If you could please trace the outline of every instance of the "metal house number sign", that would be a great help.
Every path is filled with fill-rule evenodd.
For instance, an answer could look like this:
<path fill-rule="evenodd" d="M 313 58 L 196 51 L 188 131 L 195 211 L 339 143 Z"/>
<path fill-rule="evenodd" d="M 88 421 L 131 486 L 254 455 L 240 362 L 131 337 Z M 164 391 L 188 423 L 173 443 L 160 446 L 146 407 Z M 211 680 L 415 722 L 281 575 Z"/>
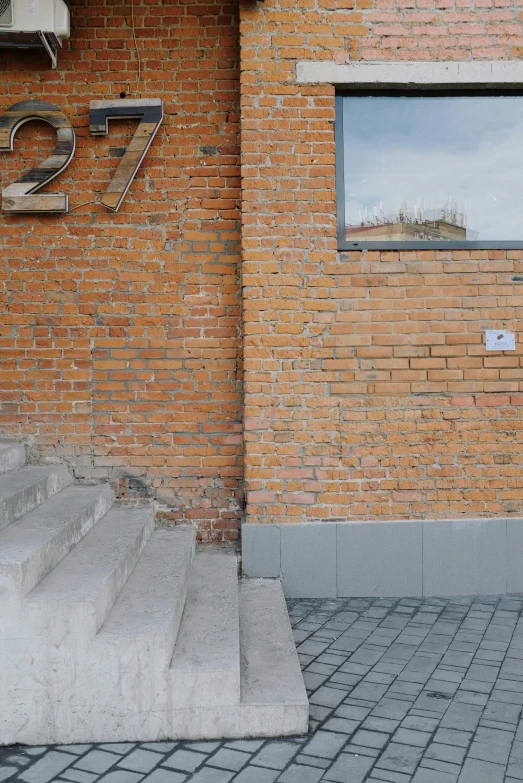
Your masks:
<path fill-rule="evenodd" d="M 53 193 L 38 194 L 39 190 L 64 170 L 73 158 L 75 150 L 75 132 L 69 120 L 57 106 L 43 101 L 29 100 L 12 105 L 0 117 L 0 151 L 12 151 L 15 135 L 22 125 L 33 120 L 43 120 L 55 129 L 57 137 L 56 145 L 51 155 L 31 170 L 26 172 L 17 180 L 2 190 L 2 210 L 7 213 L 67 213 L 69 209 L 67 194 Z M 109 132 L 108 119 L 139 119 L 140 123 L 100 203 L 113 211 L 118 210 L 154 138 L 163 119 L 163 103 L 161 99 L 137 99 L 133 100 L 91 101 L 90 106 L 90 132 L 95 135 L 105 135 Z"/>

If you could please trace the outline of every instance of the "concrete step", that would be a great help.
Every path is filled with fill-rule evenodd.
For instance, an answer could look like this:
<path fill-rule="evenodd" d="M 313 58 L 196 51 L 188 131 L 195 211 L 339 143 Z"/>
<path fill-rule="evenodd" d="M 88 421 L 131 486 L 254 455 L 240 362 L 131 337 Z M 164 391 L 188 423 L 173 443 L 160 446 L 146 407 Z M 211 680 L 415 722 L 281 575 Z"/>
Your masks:
<path fill-rule="evenodd" d="M 256 579 L 238 583 L 236 554 L 230 552 L 201 550 L 196 554 L 185 610 L 170 669 L 170 678 L 173 719 L 172 738 L 177 739 L 219 739 L 227 737 L 265 737 L 304 734 L 308 731 L 309 707 L 283 592 L 279 582 Z"/>
<path fill-rule="evenodd" d="M 149 651 L 154 647 L 157 657 L 163 658 L 163 667 L 167 666 L 171 657 L 184 609 L 195 548 L 196 531 L 191 527 L 179 527 L 174 530 L 158 530 L 153 533 L 142 553 L 134 570 L 127 581 L 98 635 L 97 641 L 123 645 L 128 654 L 134 644 L 145 638 Z"/>
<path fill-rule="evenodd" d="M 240 696 L 240 655 L 239 632 L 238 572 L 237 554 L 230 550 L 219 550 L 209 551 L 202 547 L 196 554 L 184 613 L 170 668 L 170 678 L 175 724 L 175 736 L 183 736 L 200 709 L 234 705 L 239 706 Z"/>
<path fill-rule="evenodd" d="M 25 466 L 25 448 L 23 444 L 13 441 L 0 441 L 0 474 Z"/>
<path fill-rule="evenodd" d="M 67 554 L 111 507 L 113 499 L 112 493 L 108 485 L 101 484 L 96 486 L 69 486 L 7 527 L 0 532 L 0 584 L 24 594 L 33 589 Z"/>
<path fill-rule="evenodd" d="M 240 639 L 242 668 L 241 675 L 241 723 L 243 736 L 273 736 L 306 734 L 308 730 L 308 701 L 283 592 L 280 581 L 253 579 L 240 582 Z"/>
<path fill-rule="evenodd" d="M 48 641 L 69 639 L 71 644 L 82 644 L 94 635 L 102 625 L 131 572 L 135 566 L 154 528 L 154 517 L 152 507 L 120 507 L 111 509 L 43 581 L 26 596 L 25 604 L 31 613 L 37 633 L 47 637 Z"/>
<path fill-rule="evenodd" d="M 71 482 L 66 465 L 54 465 L 44 467 L 26 466 L 0 476 L 0 529 L 4 528 L 67 486 Z"/>

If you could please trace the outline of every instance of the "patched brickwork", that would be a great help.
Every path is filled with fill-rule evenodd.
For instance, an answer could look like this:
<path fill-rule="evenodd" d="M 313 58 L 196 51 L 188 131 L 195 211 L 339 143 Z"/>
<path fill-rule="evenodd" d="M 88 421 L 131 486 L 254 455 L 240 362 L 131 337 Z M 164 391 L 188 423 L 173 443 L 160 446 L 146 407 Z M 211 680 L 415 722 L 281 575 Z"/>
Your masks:
<path fill-rule="evenodd" d="M 335 226 L 334 86 L 297 84 L 295 70 L 299 60 L 447 60 L 502 59 L 520 56 L 523 31 L 521 10 L 517 3 L 423 0 L 269 0 L 255 8 L 245 2 L 241 22 L 242 82 L 243 269 L 246 385 L 245 422 L 247 521 L 279 522 L 334 518 L 446 517 L 520 514 L 523 503 L 523 467 L 520 456 L 523 376 L 521 343 L 514 354 L 485 354 L 483 329 L 504 327 L 521 332 L 523 254 L 519 251 L 338 253 Z"/>
<path fill-rule="evenodd" d="M 34 98 L 59 104 L 77 131 L 77 152 L 71 165 L 47 190 L 68 192 L 72 208 L 101 197 L 137 124 L 111 121 L 109 137 L 95 138 L 88 131 L 88 101 L 120 96 L 163 98 L 165 120 L 118 214 L 90 204 L 62 216 L 1 216 L 0 237 L 3 311 L 0 325 L 1 373 L 1 433 L 28 439 L 39 457 L 66 459 L 79 479 L 110 479 L 121 499 L 152 498 L 158 502 L 161 523 L 197 522 L 203 539 L 236 539 L 241 505 L 241 432 L 239 294 L 238 47 L 237 9 L 234 3 L 176 1 L 162 4 L 135 1 L 134 14 L 142 71 L 140 85 L 136 84 L 138 60 L 131 32 L 131 4 L 72 2 L 72 38 L 60 54 L 58 71 L 52 71 L 43 54 L 1 54 L 0 111 L 20 100 Z M 54 146 L 54 133 L 44 124 L 32 123 L 19 131 L 13 153 L 0 155 L 1 183 L 12 182 L 24 167 L 34 165 Z"/>

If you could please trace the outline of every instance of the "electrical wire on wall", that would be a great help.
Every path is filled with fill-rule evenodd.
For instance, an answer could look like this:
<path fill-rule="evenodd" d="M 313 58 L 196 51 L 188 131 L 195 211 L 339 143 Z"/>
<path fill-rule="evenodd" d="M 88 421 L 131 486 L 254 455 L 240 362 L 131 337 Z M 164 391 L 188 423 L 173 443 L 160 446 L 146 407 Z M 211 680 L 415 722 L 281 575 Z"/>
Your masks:
<path fill-rule="evenodd" d="M 134 13 L 134 0 L 131 0 L 131 19 L 132 35 L 134 42 L 135 49 L 137 58 L 137 68 L 136 91 L 140 95 L 139 85 L 140 87 L 141 73 L 141 58 L 137 41 L 136 35 Z"/>

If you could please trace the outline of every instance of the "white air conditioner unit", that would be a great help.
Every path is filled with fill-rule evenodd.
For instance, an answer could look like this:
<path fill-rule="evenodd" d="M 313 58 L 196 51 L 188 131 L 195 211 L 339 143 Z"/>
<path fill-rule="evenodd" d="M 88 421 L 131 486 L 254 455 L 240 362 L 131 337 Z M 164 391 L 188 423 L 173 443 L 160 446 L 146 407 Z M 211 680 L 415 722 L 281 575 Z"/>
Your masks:
<path fill-rule="evenodd" d="M 69 9 L 64 0 L 0 0 L 0 48 L 44 48 L 51 58 L 53 68 L 56 68 L 56 54 L 58 47 L 62 45 L 63 40 L 69 37 L 70 31 Z"/>

